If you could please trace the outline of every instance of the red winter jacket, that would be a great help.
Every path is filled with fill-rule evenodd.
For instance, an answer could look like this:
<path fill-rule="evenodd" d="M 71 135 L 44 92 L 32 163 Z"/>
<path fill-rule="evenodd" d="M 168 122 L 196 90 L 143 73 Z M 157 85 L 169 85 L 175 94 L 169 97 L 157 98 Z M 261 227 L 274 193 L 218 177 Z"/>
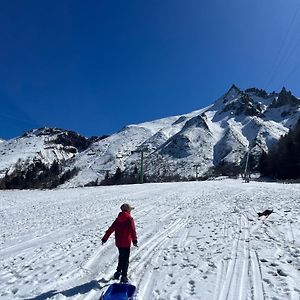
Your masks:
<path fill-rule="evenodd" d="M 103 242 L 106 242 L 110 235 L 114 232 L 115 232 L 115 242 L 117 247 L 124 248 L 128 248 L 131 246 L 131 242 L 133 241 L 137 241 L 137 237 L 136 233 L 135 224 L 133 219 L 129 212 L 125 211 L 119 213 L 118 217 L 116 219 L 106 232 L 103 238 L 102 239 Z"/>

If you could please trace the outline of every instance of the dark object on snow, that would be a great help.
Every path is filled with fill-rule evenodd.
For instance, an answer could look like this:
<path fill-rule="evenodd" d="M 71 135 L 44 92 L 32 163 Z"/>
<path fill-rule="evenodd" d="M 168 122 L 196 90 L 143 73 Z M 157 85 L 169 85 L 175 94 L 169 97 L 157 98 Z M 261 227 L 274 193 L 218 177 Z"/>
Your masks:
<path fill-rule="evenodd" d="M 115 283 L 111 285 L 110 285 L 108 289 L 106 291 L 101 297 L 100 300 L 133 300 L 135 296 L 136 288 L 134 285 L 121 283 Z"/>
<path fill-rule="evenodd" d="M 258 217 L 264 216 L 268 217 L 272 212 L 273 214 L 273 210 L 270 210 L 268 209 L 262 212 L 258 212 L 257 215 L 258 213 Z"/>
<path fill-rule="evenodd" d="M 287 277 L 288 276 L 283 270 L 279 269 L 277 269 L 277 273 L 281 276 Z"/>

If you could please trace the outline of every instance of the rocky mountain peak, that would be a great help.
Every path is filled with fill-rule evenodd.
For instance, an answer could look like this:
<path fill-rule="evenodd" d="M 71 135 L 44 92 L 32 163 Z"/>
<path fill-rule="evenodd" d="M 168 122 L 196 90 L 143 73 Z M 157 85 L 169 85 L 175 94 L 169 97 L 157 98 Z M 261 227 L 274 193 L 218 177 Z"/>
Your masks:
<path fill-rule="evenodd" d="M 238 95 L 233 99 L 229 102 L 225 104 L 224 108 L 220 111 L 220 113 L 229 112 L 233 113 L 235 116 L 243 114 L 246 116 L 261 116 L 262 114 L 262 109 L 259 103 L 256 102 L 245 92 L 240 91 Z"/>
<path fill-rule="evenodd" d="M 245 92 L 246 93 L 250 95 L 253 95 L 266 99 L 271 96 L 265 91 L 266 90 L 255 88 L 248 88 L 250 89 L 246 89 Z"/>
<path fill-rule="evenodd" d="M 287 91 L 285 87 L 283 87 L 279 94 L 277 98 L 275 98 L 270 106 L 270 108 L 277 108 L 281 107 L 285 105 L 290 105 L 294 107 L 296 106 L 299 107 L 300 105 L 300 101 L 289 91 Z"/>
<path fill-rule="evenodd" d="M 241 92 L 241 91 L 234 83 L 223 97 L 223 103 L 226 103 L 236 98 Z"/>

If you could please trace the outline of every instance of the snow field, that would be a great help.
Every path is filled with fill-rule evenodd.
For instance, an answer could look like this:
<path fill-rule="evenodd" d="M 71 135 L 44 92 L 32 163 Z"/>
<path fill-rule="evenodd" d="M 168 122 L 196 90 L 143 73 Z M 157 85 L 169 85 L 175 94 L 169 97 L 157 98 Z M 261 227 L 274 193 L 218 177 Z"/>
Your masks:
<path fill-rule="evenodd" d="M 103 247 L 100 238 L 115 218 L 123 201 L 136 207 L 133 213 L 137 228 L 139 248 L 132 247 L 129 270 L 129 278 L 137 287 L 137 300 L 163 299 L 178 300 L 188 299 L 223 300 L 252 299 L 293 300 L 300 299 L 300 209 L 299 205 L 300 185 L 290 185 L 252 182 L 246 184 L 237 179 L 219 181 L 153 184 L 88 188 L 64 189 L 48 191 L 2 191 L 0 195 L 0 265 L 0 299 L 29 299 L 33 300 L 52 299 L 98 299 L 115 271 L 117 260 L 117 250 L 112 236 Z M 274 209 L 274 213 L 267 218 L 257 219 L 257 213 L 266 209 Z"/>

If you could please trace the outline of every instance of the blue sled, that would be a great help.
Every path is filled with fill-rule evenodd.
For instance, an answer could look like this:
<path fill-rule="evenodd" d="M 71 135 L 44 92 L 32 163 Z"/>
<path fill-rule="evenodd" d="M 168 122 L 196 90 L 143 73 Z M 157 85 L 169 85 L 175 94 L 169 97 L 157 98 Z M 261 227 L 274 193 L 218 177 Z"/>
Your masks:
<path fill-rule="evenodd" d="M 101 297 L 100 300 L 133 300 L 135 296 L 136 288 L 134 285 L 122 283 L 113 283 L 115 284 L 111 284 L 109 287 Z"/>

